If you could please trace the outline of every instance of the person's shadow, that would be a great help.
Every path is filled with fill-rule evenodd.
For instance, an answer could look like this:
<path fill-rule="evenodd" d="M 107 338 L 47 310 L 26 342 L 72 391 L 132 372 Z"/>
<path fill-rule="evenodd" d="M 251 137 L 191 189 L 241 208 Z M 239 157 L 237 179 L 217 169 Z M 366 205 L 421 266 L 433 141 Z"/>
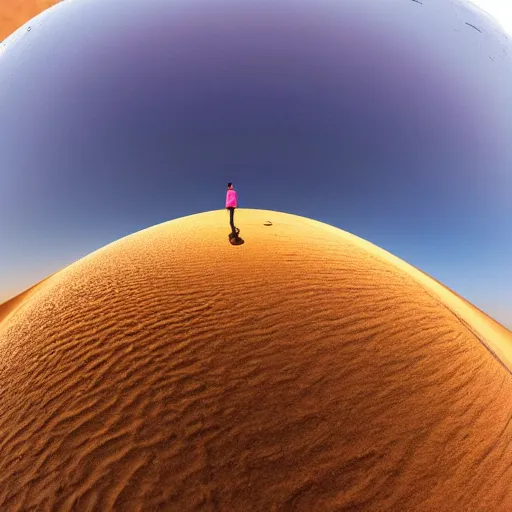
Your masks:
<path fill-rule="evenodd" d="M 239 228 L 236 228 L 236 233 L 230 232 L 228 236 L 229 238 L 229 242 L 233 245 L 241 245 L 245 243 L 245 241 L 239 236 L 240 230 Z"/>

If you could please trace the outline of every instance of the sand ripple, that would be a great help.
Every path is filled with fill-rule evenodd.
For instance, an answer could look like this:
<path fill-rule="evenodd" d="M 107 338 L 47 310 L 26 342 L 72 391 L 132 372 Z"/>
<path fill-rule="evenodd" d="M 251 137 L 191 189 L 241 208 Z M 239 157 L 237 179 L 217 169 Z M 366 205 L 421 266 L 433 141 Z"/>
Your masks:
<path fill-rule="evenodd" d="M 13 302 L 0 307 L 0 510 L 241 510 L 423 510 L 512 511 L 512 377 L 506 360 L 495 355 L 510 350 L 511 334 L 480 313 L 456 312 L 448 300 L 462 301 L 454 295 L 445 300 L 404 265 L 392 264 L 384 253 L 357 238 L 307 219 L 269 211 L 239 210 L 238 219 L 246 244 L 234 247 L 227 242 L 228 220 L 224 211 L 191 216 L 148 229 L 103 248 L 46 280 Z M 502 330 L 499 338 L 484 339 L 482 325 Z"/>

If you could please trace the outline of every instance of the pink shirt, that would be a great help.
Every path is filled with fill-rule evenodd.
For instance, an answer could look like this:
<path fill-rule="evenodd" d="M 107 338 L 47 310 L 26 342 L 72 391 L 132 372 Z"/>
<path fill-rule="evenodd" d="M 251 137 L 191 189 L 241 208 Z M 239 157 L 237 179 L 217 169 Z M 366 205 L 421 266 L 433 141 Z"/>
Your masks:
<path fill-rule="evenodd" d="M 226 199 L 226 208 L 233 207 L 237 208 L 237 194 L 235 190 L 233 189 L 229 189 L 227 190 Z"/>

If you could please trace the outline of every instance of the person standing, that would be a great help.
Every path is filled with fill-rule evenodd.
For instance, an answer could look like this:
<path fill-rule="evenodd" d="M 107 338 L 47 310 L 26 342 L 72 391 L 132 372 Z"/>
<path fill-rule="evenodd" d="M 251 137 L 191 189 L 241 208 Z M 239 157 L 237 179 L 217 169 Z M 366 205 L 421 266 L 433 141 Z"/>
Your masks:
<path fill-rule="evenodd" d="M 230 224 L 232 231 L 232 237 L 237 237 L 237 230 L 234 224 L 234 212 L 237 207 L 237 194 L 233 187 L 233 183 L 229 182 L 226 187 L 228 187 L 226 197 L 226 209 L 228 209 L 230 213 Z"/>

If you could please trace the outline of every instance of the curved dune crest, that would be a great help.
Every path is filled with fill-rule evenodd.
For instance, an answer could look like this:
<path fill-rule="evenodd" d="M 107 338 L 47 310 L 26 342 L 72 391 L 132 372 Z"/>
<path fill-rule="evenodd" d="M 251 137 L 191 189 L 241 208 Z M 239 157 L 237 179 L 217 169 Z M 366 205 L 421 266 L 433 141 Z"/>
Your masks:
<path fill-rule="evenodd" d="M 141 231 L 96 251 L 0 307 L 0 510 L 263 510 L 510 510 L 512 506 L 512 416 L 511 333 L 423 273 L 366 241 L 316 221 L 277 212 L 240 209 L 235 218 L 246 244 L 230 246 L 227 212 L 217 211 L 182 218 Z"/>

